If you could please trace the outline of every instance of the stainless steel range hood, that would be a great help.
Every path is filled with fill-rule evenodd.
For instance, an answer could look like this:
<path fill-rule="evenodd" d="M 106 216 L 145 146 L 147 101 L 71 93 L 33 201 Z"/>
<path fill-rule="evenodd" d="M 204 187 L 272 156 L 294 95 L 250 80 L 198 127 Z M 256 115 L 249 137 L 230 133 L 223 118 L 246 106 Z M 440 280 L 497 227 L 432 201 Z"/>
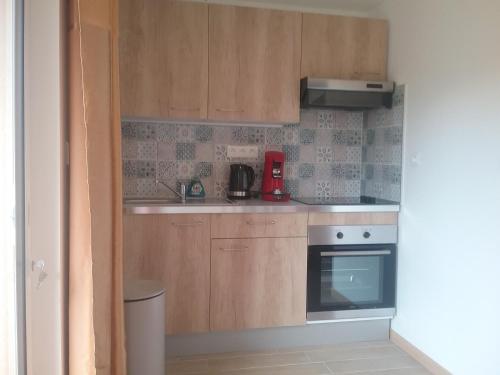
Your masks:
<path fill-rule="evenodd" d="M 366 81 L 341 80 L 333 79 L 307 77 L 301 79 L 300 90 L 300 95 L 301 108 L 310 108 L 314 107 L 343 109 L 347 110 L 358 111 L 383 107 L 392 108 L 392 97 L 395 85 L 394 82 Z"/>

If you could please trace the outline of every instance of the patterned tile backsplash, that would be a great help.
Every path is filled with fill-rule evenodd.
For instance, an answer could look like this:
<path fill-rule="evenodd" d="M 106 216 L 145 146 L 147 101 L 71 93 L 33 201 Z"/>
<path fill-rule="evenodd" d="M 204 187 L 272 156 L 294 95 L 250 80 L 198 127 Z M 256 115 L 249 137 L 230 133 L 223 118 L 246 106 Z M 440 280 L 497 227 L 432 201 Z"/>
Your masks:
<path fill-rule="evenodd" d="M 208 196 L 215 197 L 223 196 L 228 183 L 230 163 L 242 162 L 253 167 L 257 177 L 253 190 L 260 190 L 265 150 L 282 150 L 286 156 L 285 187 L 294 196 L 337 196 L 354 197 L 364 193 L 381 197 L 399 198 L 399 183 L 401 176 L 402 97 L 393 110 L 380 110 L 365 112 L 352 112 L 310 109 L 301 111 L 301 123 L 285 125 L 281 128 L 175 124 L 167 123 L 122 121 L 122 140 L 124 187 L 125 197 L 150 197 L 172 195 L 161 185 L 155 186 L 156 177 L 173 187 L 196 176 L 203 182 Z M 258 157 L 254 159 L 228 159 L 227 145 L 254 145 L 258 147 Z M 386 187 L 391 188 L 390 192 L 385 191 Z"/>
<path fill-rule="evenodd" d="M 380 109 L 369 111 L 365 114 L 363 131 L 362 172 L 361 193 L 364 195 L 391 200 L 399 202 L 401 193 L 402 155 L 404 108 L 404 96 L 405 86 L 397 86 L 393 98 L 393 107 L 391 110 L 385 109 Z"/>

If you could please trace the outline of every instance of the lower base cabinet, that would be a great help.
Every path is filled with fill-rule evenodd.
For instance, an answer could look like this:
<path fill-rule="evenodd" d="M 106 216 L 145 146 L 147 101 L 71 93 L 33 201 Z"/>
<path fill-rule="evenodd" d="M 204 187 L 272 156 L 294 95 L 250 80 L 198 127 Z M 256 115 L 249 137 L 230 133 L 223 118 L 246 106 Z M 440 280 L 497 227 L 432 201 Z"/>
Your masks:
<path fill-rule="evenodd" d="M 209 328 L 210 261 L 210 215 L 186 214 L 178 215 L 124 215 L 124 278 L 134 278 L 160 280 L 166 289 L 166 334 L 180 334 L 202 332 L 207 332 Z"/>
<path fill-rule="evenodd" d="M 211 278 L 210 301 L 210 330 L 236 330 L 304 324 L 306 319 L 306 283 L 307 261 L 307 239 L 303 237 L 290 238 L 217 239 L 211 241 Z"/>

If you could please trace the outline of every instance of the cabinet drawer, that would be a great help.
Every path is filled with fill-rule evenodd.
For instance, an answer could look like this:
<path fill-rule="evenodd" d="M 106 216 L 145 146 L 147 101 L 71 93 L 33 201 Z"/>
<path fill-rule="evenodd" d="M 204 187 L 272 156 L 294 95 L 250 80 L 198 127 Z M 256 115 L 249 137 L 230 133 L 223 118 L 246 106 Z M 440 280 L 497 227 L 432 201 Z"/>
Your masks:
<path fill-rule="evenodd" d="M 306 317 L 306 290 L 307 238 L 256 238 L 252 239 L 212 239 L 211 256 L 210 330 L 214 331 L 221 330 L 233 330 L 283 326 L 304 324 Z"/>
<path fill-rule="evenodd" d="M 310 213 L 309 216 L 308 225 L 370 225 L 398 224 L 398 212 L 373 212 L 371 213 Z"/>
<path fill-rule="evenodd" d="M 211 232 L 212 238 L 242 238 L 265 237 L 303 237 L 307 236 L 307 213 L 298 213 L 296 214 L 212 214 Z"/>

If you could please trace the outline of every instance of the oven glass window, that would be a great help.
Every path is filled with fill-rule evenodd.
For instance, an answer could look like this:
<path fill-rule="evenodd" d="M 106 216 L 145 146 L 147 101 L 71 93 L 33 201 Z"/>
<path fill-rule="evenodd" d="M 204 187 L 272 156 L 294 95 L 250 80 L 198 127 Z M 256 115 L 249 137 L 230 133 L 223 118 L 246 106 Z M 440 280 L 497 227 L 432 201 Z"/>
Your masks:
<path fill-rule="evenodd" d="M 320 305 L 329 305 L 376 304 L 383 302 L 383 278 L 384 268 L 383 256 L 325 256 L 321 258 L 321 282 Z"/>

